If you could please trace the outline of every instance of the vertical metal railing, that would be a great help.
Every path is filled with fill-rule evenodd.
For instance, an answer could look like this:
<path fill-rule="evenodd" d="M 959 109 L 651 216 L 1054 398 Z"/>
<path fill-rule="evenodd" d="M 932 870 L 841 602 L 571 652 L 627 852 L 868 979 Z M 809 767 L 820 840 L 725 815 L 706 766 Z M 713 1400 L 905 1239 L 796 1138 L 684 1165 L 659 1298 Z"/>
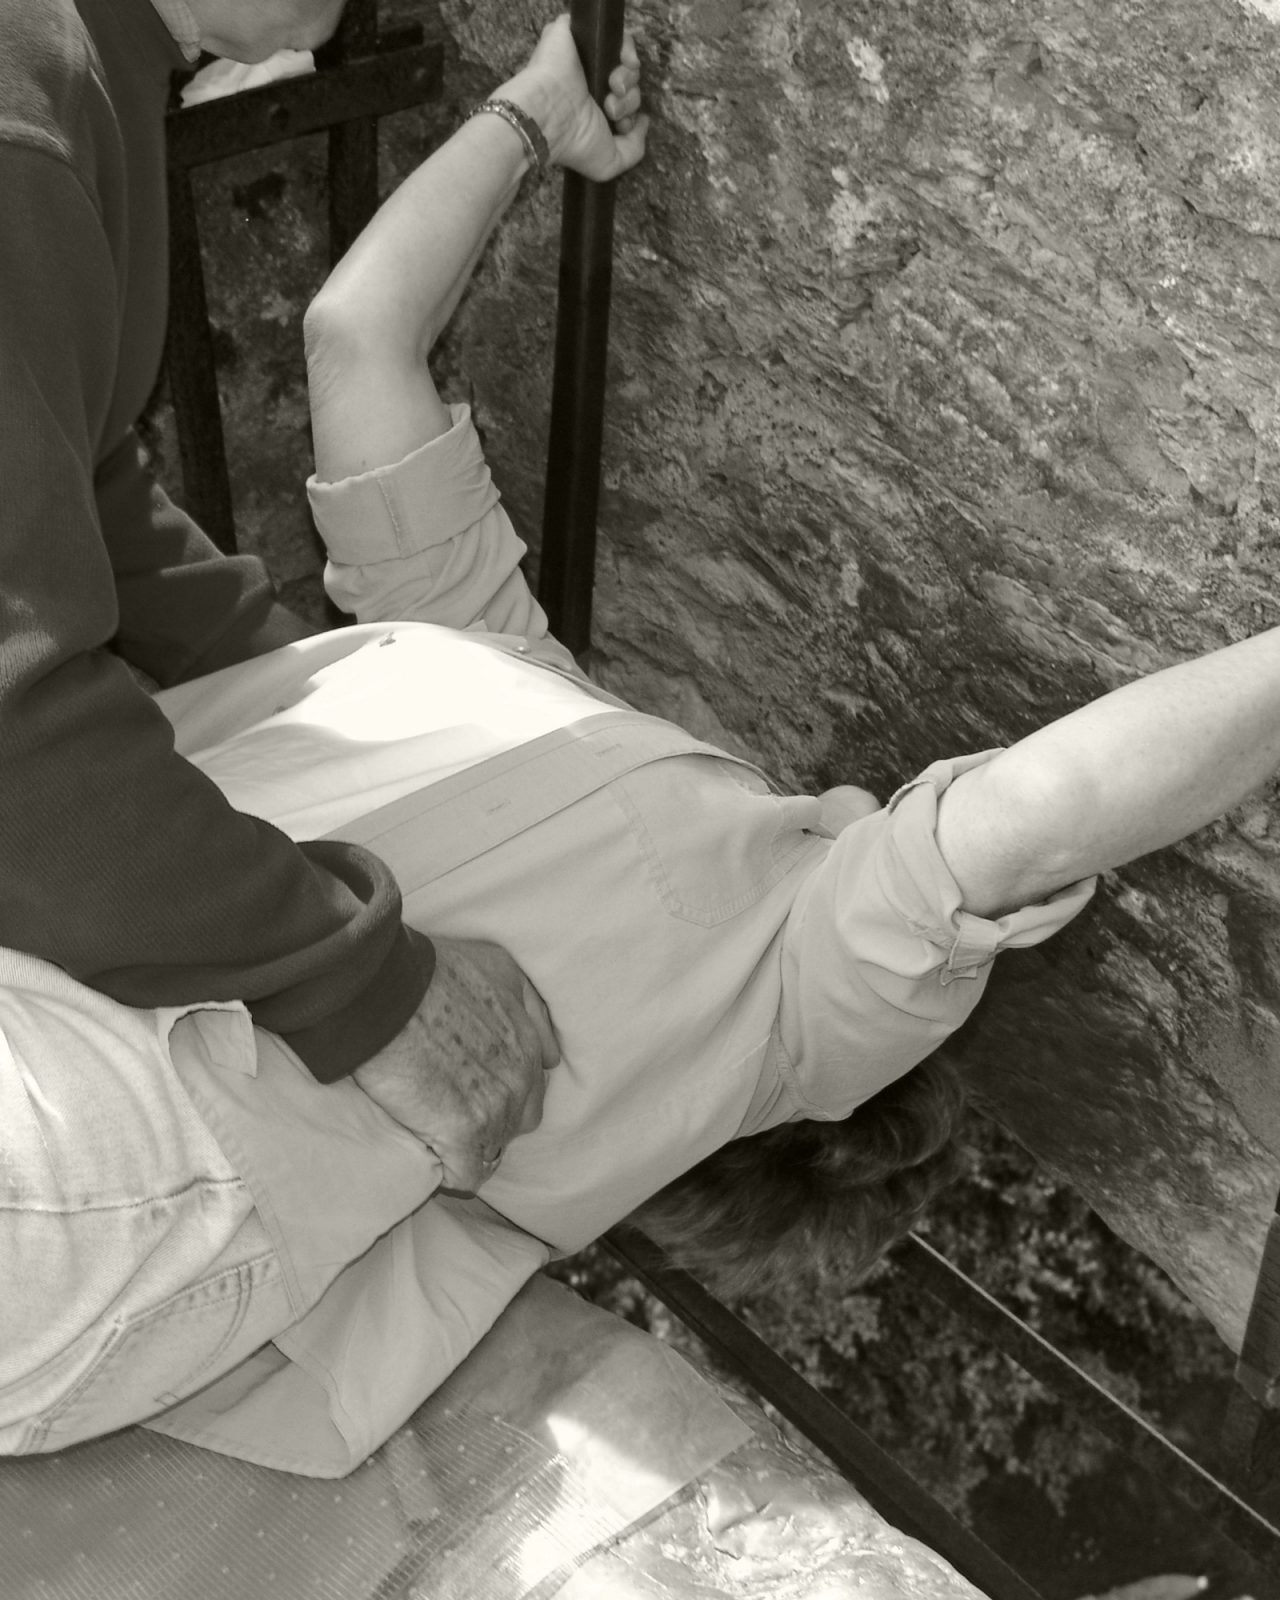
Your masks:
<path fill-rule="evenodd" d="M 573 173 L 564 174 L 558 303 L 538 592 L 552 631 L 578 657 L 590 646 L 612 272 L 614 184 L 593 183 Z M 599 103 L 607 93 L 608 77 L 619 56 L 623 36 L 624 0 L 571 0 L 571 24 L 592 95 Z"/>
<path fill-rule="evenodd" d="M 335 265 L 376 211 L 378 203 L 378 117 L 371 115 L 344 120 L 333 127 L 328 135 L 329 264 Z M 348 0 L 337 34 L 317 55 L 317 66 L 340 68 L 363 58 L 375 57 L 379 47 L 378 0 Z"/>
<path fill-rule="evenodd" d="M 169 314 L 166 361 L 171 402 L 174 409 L 186 508 L 222 552 L 234 553 L 236 542 L 229 474 L 218 389 L 213 330 L 210 323 L 195 202 L 190 168 L 170 163 L 168 174 L 170 255 Z"/>

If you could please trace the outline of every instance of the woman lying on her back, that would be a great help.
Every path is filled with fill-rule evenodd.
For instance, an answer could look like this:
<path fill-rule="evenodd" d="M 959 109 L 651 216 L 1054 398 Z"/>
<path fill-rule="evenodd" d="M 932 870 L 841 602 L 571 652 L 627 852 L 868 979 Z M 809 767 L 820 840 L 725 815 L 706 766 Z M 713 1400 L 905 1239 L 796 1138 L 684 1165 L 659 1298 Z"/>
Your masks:
<path fill-rule="evenodd" d="M 306 320 L 316 469 L 309 494 L 328 552 L 326 588 L 357 626 L 292 648 L 273 681 L 227 690 L 244 698 L 213 739 L 179 738 L 240 809 L 259 812 L 298 837 L 330 833 L 367 844 L 395 869 L 409 922 L 437 934 L 490 939 L 509 949 L 549 1009 L 563 1060 L 548 1076 L 542 1124 L 491 1153 L 474 1202 L 438 1195 L 401 1225 L 453 1303 L 427 1340 L 451 1362 L 548 1251 L 574 1251 L 628 1213 L 728 1293 L 794 1279 L 797 1262 L 828 1254 L 850 1275 L 865 1269 L 951 1174 L 960 1097 L 951 1071 L 925 1059 L 974 1009 L 997 951 L 1047 938 L 1087 904 L 1095 874 L 1183 836 L 1240 800 L 1280 763 L 1280 634 L 1269 634 L 1125 687 L 1005 750 L 938 761 L 881 807 L 860 789 L 814 797 L 779 795 L 757 771 L 594 689 L 553 637 L 517 566 L 523 553 L 489 477 L 467 407 L 442 403 L 425 360 L 530 161 L 522 136 L 498 114 L 475 117 L 393 195 L 317 297 Z M 631 44 L 614 79 L 613 130 L 579 98 L 542 89 L 577 74 L 565 20 L 550 27 L 511 95 L 540 125 L 555 161 L 607 178 L 639 159 L 644 137 Z M 514 1270 L 493 1268 L 492 1229 L 519 1243 Z M 445 1214 L 462 1230 L 446 1244 L 424 1242 Z M 446 1189 L 471 1187 L 445 1157 L 438 1175 Z M 466 1301 L 464 1336 L 445 1326 Z M 327 1095 L 297 1073 L 299 1094 Z"/>
<path fill-rule="evenodd" d="M 1257 786 L 1280 761 L 1280 636 L 1269 635 L 1127 687 L 1005 751 L 938 763 L 882 811 L 864 790 L 839 789 L 814 801 L 759 800 L 786 815 L 810 847 L 763 908 L 740 855 L 709 898 L 755 900 L 732 915 L 766 922 L 750 956 L 777 974 L 781 1000 L 763 1065 L 773 1105 L 639 1206 L 638 1221 L 725 1294 L 793 1281 L 797 1263 L 828 1255 L 855 1277 L 908 1227 L 957 1166 L 952 1138 L 963 1101 L 953 1070 L 928 1053 L 973 1010 L 996 950 L 1045 938 L 1085 904 L 1094 874 L 1185 835 Z M 510 167 L 455 148 L 426 163 L 377 219 L 313 304 L 308 325 L 316 472 L 311 495 L 331 552 L 326 582 L 335 601 L 363 621 L 401 617 L 520 636 L 523 659 L 576 670 L 552 639 L 514 564 L 521 551 L 489 486 L 465 407 L 441 404 L 426 364 L 491 229 L 515 191 Z M 705 987 L 696 963 L 728 938 L 729 913 L 685 912 L 703 923 L 688 982 L 670 989 L 656 956 L 672 927 L 633 931 L 604 883 L 574 927 L 558 923 L 558 983 L 530 949 L 518 948 L 560 1024 L 575 1012 L 565 987 L 608 988 L 606 920 L 630 964 L 692 1033 L 714 1012 L 731 1010 L 760 972 L 744 960 L 727 985 Z M 698 828 L 732 830 L 715 787 L 726 780 L 706 756 L 655 769 L 679 795 L 629 864 L 637 880 L 665 876 L 668 915 L 679 920 L 671 883 L 678 872 L 706 874 Z M 341 521 L 330 513 L 345 493 L 371 514 L 377 496 L 353 474 L 372 474 L 404 535 L 399 496 L 416 497 L 419 553 L 374 564 L 348 563 Z M 463 451 L 473 500 L 448 531 L 431 520 L 443 500 L 455 505 Z M 560 893 L 575 872 L 591 885 L 595 859 L 575 850 L 555 863 Z M 672 1095 L 708 1069 L 691 1044 L 681 1050 Z M 513 1182 L 518 1143 L 484 1196 L 499 1209 Z M 568 1053 L 564 1084 L 551 1078 L 552 1103 L 574 1073 L 600 1071 L 597 1055 Z M 630 162 L 640 130 L 629 117 L 614 125 Z M 514 156 L 516 143 L 496 124 L 486 131 Z M 621 1194 L 595 1215 L 621 1215 Z M 636 1032 L 619 1009 L 616 1034 Z M 451 174 L 465 167 L 468 179 L 450 190 Z M 552 1139 L 546 1122 L 530 1142 Z M 500 920 L 492 936 L 511 942 Z"/>

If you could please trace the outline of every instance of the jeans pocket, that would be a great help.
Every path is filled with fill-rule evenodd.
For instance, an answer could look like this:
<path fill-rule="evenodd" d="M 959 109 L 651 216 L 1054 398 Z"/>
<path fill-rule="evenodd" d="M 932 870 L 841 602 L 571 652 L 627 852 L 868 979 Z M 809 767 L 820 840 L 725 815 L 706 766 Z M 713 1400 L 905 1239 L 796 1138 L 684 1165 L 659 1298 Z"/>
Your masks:
<path fill-rule="evenodd" d="M 776 796 L 762 779 L 741 764 L 708 756 L 692 755 L 652 763 L 614 781 L 608 790 L 626 818 L 649 879 L 666 911 L 682 920 L 709 927 L 733 917 L 762 898 L 814 842 L 810 829 L 818 827 L 820 805 L 813 798 Z"/>
<path fill-rule="evenodd" d="M 41 1374 L 32 1378 L 33 1393 L 41 1393 L 41 1409 L 30 1417 L 19 1438 L 4 1441 L 9 1454 L 50 1451 L 136 1423 L 181 1400 L 229 1370 L 290 1324 L 292 1317 L 279 1263 L 274 1254 L 265 1254 L 209 1277 L 114 1328 L 93 1330 L 101 1345 L 72 1383 L 53 1396 Z"/>

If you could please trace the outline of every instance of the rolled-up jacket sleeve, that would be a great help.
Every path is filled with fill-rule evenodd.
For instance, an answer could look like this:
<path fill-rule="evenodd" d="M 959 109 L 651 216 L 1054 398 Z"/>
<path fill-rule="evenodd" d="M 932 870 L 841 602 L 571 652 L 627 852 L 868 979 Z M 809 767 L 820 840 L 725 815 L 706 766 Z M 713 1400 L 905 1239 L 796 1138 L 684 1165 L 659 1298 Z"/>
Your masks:
<path fill-rule="evenodd" d="M 796 1116 L 838 1119 L 917 1064 L 967 1019 L 982 995 L 994 958 L 1002 950 L 1036 945 L 1064 926 L 1091 899 L 1096 879 L 1082 880 L 1044 901 L 990 920 L 963 910 L 960 891 L 934 838 L 939 798 L 956 776 L 996 755 L 989 752 L 937 762 L 896 793 L 884 809 L 849 825 L 838 835 L 824 861 L 802 886 L 783 933 L 778 1068 Z"/>
<path fill-rule="evenodd" d="M 451 428 L 394 464 L 326 484 L 312 476 L 307 485 L 313 515 L 326 547 L 325 588 L 335 605 L 361 622 L 420 621 L 462 630 L 480 630 L 521 636 L 530 642 L 532 656 L 573 670 L 572 655 L 549 634 L 546 615 L 531 594 L 519 565 L 527 549 L 502 507 L 466 404 L 453 404 Z"/>

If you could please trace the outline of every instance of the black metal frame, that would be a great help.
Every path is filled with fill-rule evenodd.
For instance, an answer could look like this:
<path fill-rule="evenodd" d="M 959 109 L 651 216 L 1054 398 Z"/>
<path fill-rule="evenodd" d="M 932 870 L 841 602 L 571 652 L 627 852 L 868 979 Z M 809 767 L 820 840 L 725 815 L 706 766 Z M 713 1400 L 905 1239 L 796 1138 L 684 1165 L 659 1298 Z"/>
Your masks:
<path fill-rule="evenodd" d="M 223 550 L 235 549 L 228 473 L 190 172 L 196 166 L 317 131 L 329 131 L 330 256 L 339 257 L 377 206 L 377 118 L 440 96 L 444 50 L 415 29 L 380 35 L 376 0 L 350 0 L 341 32 L 319 59 L 317 73 L 169 115 L 170 195 L 173 258 L 168 369 L 189 507 Z M 893 1256 L 933 1298 L 959 1315 L 1084 1417 L 1266 1571 L 1280 1576 L 1280 1498 L 1258 1487 L 1276 1480 L 1269 1459 L 1280 1452 L 1271 1388 L 1252 1381 L 1235 1396 L 1227 1437 L 1232 1461 L 1220 1477 L 1188 1456 L 914 1235 Z M 570 182 L 566 189 L 551 447 L 549 453 L 541 590 L 560 636 L 579 652 L 589 639 L 609 280 L 611 193 L 596 186 Z M 614 1255 L 819 1448 L 893 1522 L 924 1540 L 996 1600 L 1034 1600 L 1036 1591 L 990 1548 L 968 1531 L 858 1426 L 804 1381 L 742 1322 L 635 1230 L 621 1227 L 605 1240 Z M 615 58 L 621 13 L 618 1 L 575 0 L 575 34 L 590 62 Z M 1280 1365 L 1280 1332 L 1254 1341 L 1251 1370 L 1256 1380 L 1261 1345 L 1271 1366 Z M 1280 1280 L 1280 1248 L 1271 1278 Z"/>
<path fill-rule="evenodd" d="M 612 1254 L 714 1351 L 822 1451 L 889 1520 L 928 1544 L 995 1600 L 1026 1600 L 1037 1592 L 999 1556 L 961 1524 L 857 1425 L 802 1379 L 739 1318 L 687 1274 L 671 1266 L 659 1248 L 633 1227 L 619 1226 L 604 1238 Z M 912 1234 L 896 1247 L 892 1259 L 931 1296 L 1014 1361 L 1120 1449 L 1154 1481 L 1251 1558 L 1264 1571 L 1280 1577 L 1280 1520 L 1274 1506 L 1239 1482 L 1230 1483 L 1185 1453 L 919 1237 Z"/>
<path fill-rule="evenodd" d="M 340 257 L 377 208 L 378 117 L 439 98 L 443 81 L 443 44 L 424 40 L 420 26 L 379 33 L 377 0 L 350 0 L 337 36 L 317 54 L 317 72 L 169 113 L 167 125 L 171 266 L 167 369 L 177 428 L 187 508 L 223 552 L 235 552 L 236 541 L 227 462 L 191 172 L 199 166 L 317 132 L 328 132 L 329 246 L 331 261 Z"/>

